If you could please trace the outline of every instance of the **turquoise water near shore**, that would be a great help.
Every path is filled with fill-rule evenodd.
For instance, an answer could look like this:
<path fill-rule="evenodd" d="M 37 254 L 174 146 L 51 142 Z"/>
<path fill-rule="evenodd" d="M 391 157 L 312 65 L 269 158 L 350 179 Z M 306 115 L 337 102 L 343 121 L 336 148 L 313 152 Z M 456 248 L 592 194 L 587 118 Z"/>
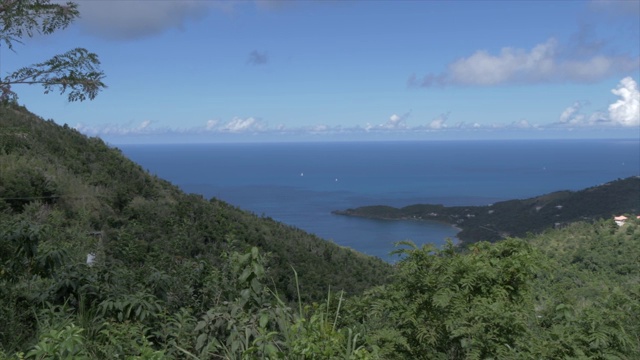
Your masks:
<path fill-rule="evenodd" d="M 416 221 L 385 221 L 332 215 L 332 210 L 377 204 L 404 206 L 417 203 L 435 203 L 449 205 L 481 205 L 514 198 L 525 198 L 559 190 L 577 190 L 620 178 L 640 175 L 640 139 L 625 140 L 560 140 L 392 142 L 204 144 L 164 145 L 119 145 L 123 153 L 151 172 L 179 186 L 186 191 L 219 198 L 246 210 L 292 225 L 331 241 L 389 261 L 394 242 L 409 239 L 419 244 L 431 242 L 441 246 L 447 238 L 455 238 L 456 229 L 446 224 Z"/>

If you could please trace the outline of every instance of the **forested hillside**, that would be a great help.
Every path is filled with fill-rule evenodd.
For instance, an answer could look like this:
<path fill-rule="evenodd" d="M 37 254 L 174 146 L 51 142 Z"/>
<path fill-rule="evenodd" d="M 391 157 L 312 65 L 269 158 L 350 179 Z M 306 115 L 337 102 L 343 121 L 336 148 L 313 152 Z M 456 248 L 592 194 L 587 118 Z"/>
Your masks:
<path fill-rule="evenodd" d="M 604 218 L 611 218 L 615 215 L 625 214 L 640 214 L 640 177 L 636 176 L 624 179 L 620 179 L 579 191 L 560 191 L 527 199 L 504 201 L 485 206 L 448 206 L 429 204 L 417 204 L 399 208 L 387 206 L 367 206 L 339 211 L 334 211 L 334 214 L 386 219 L 429 220 L 446 222 L 462 229 L 456 236 L 466 244 L 481 241 L 494 241 L 508 237 L 524 236 L 528 233 L 540 233 L 546 229 L 565 226 L 571 222 L 582 221 L 592 221 Z"/>
<path fill-rule="evenodd" d="M 451 244 L 440 250 L 428 245 L 420 248 L 408 243 L 400 247 L 405 256 L 395 267 L 335 245 L 279 223 L 252 215 L 218 200 L 182 193 L 178 188 L 151 175 L 102 142 L 33 115 L 23 108 L 11 106 L 0 109 L 0 359 L 490 359 L 637 359 L 640 350 L 640 224 L 635 218 L 620 228 L 612 220 L 573 224 L 562 230 L 552 230 L 535 237 L 473 244 L 462 251 Z"/>
<path fill-rule="evenodd" d="M 34 314 L 24 312 L 21 306 L 36 303 L 76 306 L 82 299 L 89 307 L 110 299 L 134 296 L 141 300 L 153 296 L 163 300 L 167 310 L 197 303 L 203 310 L 224 299 L 224 287 L 228 285 L 234 253 L 245 253 L 255 246 L 265 255 L 266 277 L 285 302 L 300 298 L 304 301 L 318 300 L 324 297 L 330 288 L 356 294 L 373 285 L 386 283 L 392 267 L 382 261 L 333 244 L 294 228 L 250 214 L 221 201 L 185 194 L 172 184 L 151 175 L 97 138 L 88 138 L 74 130 L 37 117 L 21 107 L 3 105 L 0 109 L 0 258 L 0 280 L 3 285 L 2 303 L 9 305 L 0 336 L 3 345 L 10 347 L 34 330 Z M 299 294 L 296 288 L 294 269 L 299 277 Z M 92 267 L 86 267 L 87 256 L 92 257 Z"/>
<path fill-rule="evenodd" d="M 3 211 L 3 223 L 13 226 L 42 227 L 43 231 L 64 231 L 76 241 L 72 243 L 75 256 L 96 253 L 98 262 L 114 262 L 181 273 L 179 268 L 192 266 L 189 259 L 204 259 L 215 268 L 223 265 L 225 253 L 233 251 L 243 252 L 255 245 L 269 255 L 268 267 L 278 289 L 291 299 L 295 293 L 292 277 L 292 267 L 297 271 L 301 281 L 303 299 L 317 299 L 323 297 L 329 286 L 357 293 L 372 285 L 384 282 L 391 268 L 381 261 L 341 247 L 277 222 L 255 216 L 216 199 L 208 201 L 197 195 L 185 194 L 173 185 L 150 174 L 123 156 L 119 150 L 108 147 L 99 138 L 87 138 L 71 128 L 58 126 L 52 121 L 43 121 L 22 108 L 0 108 L 1 142 L 0 207 Z"/>

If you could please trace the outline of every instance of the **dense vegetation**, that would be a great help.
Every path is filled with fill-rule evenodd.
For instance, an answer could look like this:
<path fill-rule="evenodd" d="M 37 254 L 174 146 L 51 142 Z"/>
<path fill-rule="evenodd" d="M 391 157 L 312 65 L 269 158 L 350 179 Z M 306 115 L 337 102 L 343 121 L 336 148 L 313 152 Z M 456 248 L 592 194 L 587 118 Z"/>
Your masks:
<path fill-rule="evenodd" d="M 407 255 L 393 269 L 380 261 L 337 246 L 274 221 L 249 214 L 220 201 L 182 193 L 178 188 L 149 174 L 98 139 L 85 137 L 76 131 L 39 118 L 16 106 L 0 108 L 0 320 L 0 359 L 176 359 L 334 359 L 637 359 L 640 353 L 640 222 L 634 219 L 620 228 L 610 220 L 574 224 L 527 238 L 475 243 L 462 251 L 451 244 L 441 250 L 404 243 L 399 251 Z"/>
<path fill-rule="evenodd" d="M 206 200 L 200 196 L 185 194 L 172 185 L 151 175 L 97 138 L 87 138 L 76 131 L 36 117 L 21 107 L 0 107 L 0 258 L 1 302 L 9 307 L 6 322 L 0 325 L 0 342 L 10 349 L 33 335 L 36 324 L 34 311 L 25 311 L 34 303 L 92 308 L 110 299 L 122 302 L 131 296 L 151 307 L 161 300 L 163 311 L 175 311 L 186 306 L 203 311 L 226 299 L 230 276 L 226 271 L 232 271 L 234 254 L 248 252 L 255 246 L 266 256 L 263 263 L 271 288 L 287 303 L 299 297 L 304 301 L 323 299 L 330 288 L 356 294 L 373 285 L 386 283 L 392 267 L 382 261 L 330 243 L 297 229 L 243 211 L 216 199 Z M 294 268 L 300 279 L 300 291 L 295 287 Z M 93 258 L 93 266 L 86 266 L 87 255 Z"/>
<path fill-rule="evenodd" d="M 508 239 L 495 243 L 479 242 L 461 250 L 450 243 L 443 249 L 404 243 L 399 251 L 406 255 L 394 268 L 378 260 L 332 244 L 280 223 L 250 214 L 223 202 L 181 192 L 178 188 L 149 174 L 97 138 L 87 138 L 76 131 L 39 118 L 16 105 L 12 84 L 42 84 L 46 90 L 69 91 L 69 101 L 92 99 L 104 86 L 96 55 L 79 48 L 40 63 L 20 69 L 0 81 L 0 283 L 0 359 L 538 359 L 640 359 L 640 221 L 633 219 L 620 228 L 610 220 L 574 224 L 524 239 Z M 76 3 L 52 3 L 48 0 L 3 1 L 0 7 L 0 40 L 10 47 L 26 35 L 47 34 L 66 27 L 78 14 Z M 595 191 L 596 211 L 607 212 L 606 201 L 622 201 L 617 192 Z M 536 206 L 536 211 L 555 206 L 557 198 L 570 205 L 570 198 L 557 193 Z M 632 207 L 637 210 L 638 196 L 628 193 Z M 624 183 L 637 192 L 637 182 Z"/>
<path fill-rule="evenodd" d="M 449 207 L 441 205 L 419 204 L 398 208 L 387 206 L 368 206 L 334 212 L 334 214 L 384 219 L 403 219 L 440 221 L 455 225 L 462 229 L 456 236 L 466 244 L 481 241 L 494 241 L 509 237 L 524 236 L 530 233 L 539 233 L 549 228 L 560 227 L 576 221 L 591 221 L 603 218 L 608 218 L 625 213 L 640 214 L 640 177 L 636 176 L 611 182 L 579 191 L 560 191 L 528 199 L 504 201 L 485 206 L 455 206 Z"/>

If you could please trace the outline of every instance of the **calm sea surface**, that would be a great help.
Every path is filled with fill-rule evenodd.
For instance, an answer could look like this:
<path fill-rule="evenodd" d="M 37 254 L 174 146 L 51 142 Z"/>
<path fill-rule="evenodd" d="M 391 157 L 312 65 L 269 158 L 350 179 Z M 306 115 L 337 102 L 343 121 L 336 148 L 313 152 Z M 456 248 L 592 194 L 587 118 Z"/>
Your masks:
<path fill-rule="evenodd" d="M 560 140 L 492 141 L 307 143 L 212 144 L 186 145 L 124 145 L 119 147 L 128 157 L 153 173 L 176 184 L 186 191 L 219 198 L 249 211 L 272 218 L 365 253 L 393 261 L 388 253 L 394 249 L 393 242 L 408 239 L 420 244 L 428 242 L 443 244 L 446 238 L 455 238 L 456 230 L 448 225 L 430 222 L 374 220 L 331 215 L 332 210 L 375 204 L 402 206 L 417 203 L 436 203 L 448 205 L 482 205 L 513 198 L 525 198 L 559 190 L 577 190 L 620 178 L 640 175 L 640 139 L 628 140 Z"/>

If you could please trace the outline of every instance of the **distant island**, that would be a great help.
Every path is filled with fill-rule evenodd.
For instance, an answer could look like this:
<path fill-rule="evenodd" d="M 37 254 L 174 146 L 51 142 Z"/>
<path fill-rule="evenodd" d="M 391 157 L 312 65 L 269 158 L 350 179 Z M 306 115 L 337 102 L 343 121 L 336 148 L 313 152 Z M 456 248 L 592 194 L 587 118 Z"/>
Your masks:
<path fill-rule="evenodd" d="M 448 223 L 462 230 L 456 235 L 462 243 L 467 244 L 482 241 L 495 241 L 509 237 L 521 237 L 531 233 L 539 233 L 550 228 L 558 228 L 577 221 L 591 221 L 604 218 L 611 218 L 615 215 L 626 214 L 640 214 L 640 176 L 635 176 L 624 179 L 620 179 L 579 191 L 560 191 L 522 200 L 508 200 L 484 206 L 446 206 L 439 204 L 417 204 L 399 208 L 384 205 L 366 206 L 350 209 L 333 211 L 332 214 L 378 219 L 401 220 L 428 220 Z"/>

